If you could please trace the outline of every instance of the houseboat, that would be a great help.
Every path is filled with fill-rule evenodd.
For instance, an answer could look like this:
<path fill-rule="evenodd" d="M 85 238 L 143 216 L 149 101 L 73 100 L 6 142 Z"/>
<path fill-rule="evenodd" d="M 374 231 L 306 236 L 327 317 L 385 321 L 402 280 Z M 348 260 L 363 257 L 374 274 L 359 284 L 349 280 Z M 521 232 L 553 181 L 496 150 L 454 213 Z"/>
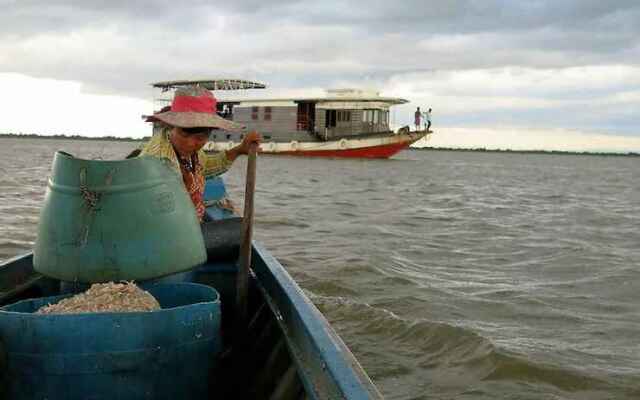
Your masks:
<path fill-rule="evenodd" d="M 425 130 L 411 131 L 408 125 L 394 131 L 390 122 L 390 109 L 394 106 L 408 103 L 406 99 L 381 96 L 379 92 L 360 89 L 334 89 L 326 91 L 326 95 L 321 97 L 270 99 L 240 99 L 226 98 L 217 100 L 218 114 L 245 127 L 245 133 L 254 130 L 262 133 L 263 141 L 259 151 L 264 154 L 327 157 L 388 158 L 431 133 Z M 179 81 L 159 82 L 152 85 L 165 91 L 187 84 L 199 84 L 213 91 L 221 90 L 260 89 L 267 85 L 254 82 L 237 80 L 210 80 L 206 81 Z M 211 136 L 205 150 L 215 152 L 229 149 L 240 143 L 244 133 L 216 131 Z"/>

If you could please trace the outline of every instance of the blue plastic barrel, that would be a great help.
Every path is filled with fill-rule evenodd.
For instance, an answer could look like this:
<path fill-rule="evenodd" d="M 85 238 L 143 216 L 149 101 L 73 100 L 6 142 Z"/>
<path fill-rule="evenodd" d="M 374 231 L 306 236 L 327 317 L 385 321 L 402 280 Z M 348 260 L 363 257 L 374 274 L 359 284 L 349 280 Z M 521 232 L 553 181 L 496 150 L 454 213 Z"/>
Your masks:
<path fill-rule="evenodd" d="M 146 288 L 159 302 L 163 309 L 157 311 L 125 313 L 96 313 L 45 315 L 33 314 L 41 307 L 69 296 L 58 296 L 20 301 L 0 309 L 0 336 L 7 354 L 8 398 L 15 399 L 186 399 L 207 398 L 209 394 L 209 374 L 222 347 L 220 327 L 221 313 L 218 293 L 209 286 L 190 283 L 152 285 Z"/>

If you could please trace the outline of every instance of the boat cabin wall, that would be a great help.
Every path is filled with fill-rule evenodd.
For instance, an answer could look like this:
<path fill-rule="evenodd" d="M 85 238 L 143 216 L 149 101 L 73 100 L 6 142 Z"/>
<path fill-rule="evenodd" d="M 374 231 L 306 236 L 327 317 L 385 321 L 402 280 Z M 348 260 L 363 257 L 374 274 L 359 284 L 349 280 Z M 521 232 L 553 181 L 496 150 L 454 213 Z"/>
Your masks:
<path fill-rule="evenodd" d="M 261 132 L 296 132 L 296 118 L 297 108 L 294 106 L 252 106 L 248 107 L 234 107 L 234 121 L 249 127 L 249 126 Z"/>
<path fill-rule="evenodd" d="M 376 107 L 372 103 L 371 108 L 338 109 L 317 107 L 314 103 L 300 103 L 295 106 L 278 104 L 270 105 L 264 104 L 253 104 L 245 106 L 234 106 L 232 117 L 233 121 L 243 125 L 250 131 L 255 130 L 261 133 L 266 141 L 275 142 L 291 142 L 326 141 L 378 133 L 386 133 L 390 131 L 388 109 Z M 237 142 L 243 139 L 244 133 L 235 133 L 224 131 L 212 133 L 211 140 L 215 142 Z"/>
<path fill-rule="evenodd" d="M 316 109 L 316 128 L 319 136 L 323 137 L 325 140 L 329 140 L 362 135 L 389 131 L 389 111 L 369 109 L 345 109 L 341 110 L 327 109 Z"/>
<path fill-rule="evenodd" d="M 298 121 L 298 106 L 246 106 L 248 107 L 235 106 L 233 109 L 233 121 L 243 125 L 247 127 L 247 131 L 255 130 L 261 133 L 266 141 L 287 142 L 296 141 L 303 142 L 317 140 L 313 135 L 307 126 L 299 126 Z M 236 142 L 242 139 L 243 134 L 238 134 L 224 131 L 214 133 L 211 139 L 214 141 L 232 141 Z"/>

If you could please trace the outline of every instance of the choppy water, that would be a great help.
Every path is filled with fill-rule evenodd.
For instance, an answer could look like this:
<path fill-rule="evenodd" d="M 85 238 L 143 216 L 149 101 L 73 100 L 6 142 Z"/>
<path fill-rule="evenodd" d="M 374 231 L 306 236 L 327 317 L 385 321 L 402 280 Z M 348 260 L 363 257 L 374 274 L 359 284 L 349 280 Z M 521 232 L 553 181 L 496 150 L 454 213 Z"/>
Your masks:
<path fill-rule="evenodd" d="M 391 160 L 332 160 L 260 157 L 258 169 L 255 236 L 276 255 L 334 326 L 388 399 L 640 399 L 640 159 L 634 158 L 405 151 Z M 0 261 L 30 249 L 35 237 L 35 226 L 54 149 L 63 149 L 78 156 L 112 158 L 124 155 L 137 144 L 127 143 L 0 139 Z M 240 200 L 243 192 L 244 161 L 238 161 L 226 177 L 233 196 Z"/>

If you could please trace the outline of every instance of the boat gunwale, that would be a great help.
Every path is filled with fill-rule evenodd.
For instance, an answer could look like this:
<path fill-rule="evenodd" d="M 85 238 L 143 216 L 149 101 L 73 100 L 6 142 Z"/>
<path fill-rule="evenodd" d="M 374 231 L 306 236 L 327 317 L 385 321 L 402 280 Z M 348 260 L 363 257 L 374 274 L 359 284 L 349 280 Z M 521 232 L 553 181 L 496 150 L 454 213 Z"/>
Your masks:
<path fill-rule="evenodd" d="M 24 253 L 16 255 L 0 263 L 0 278 L 5 274 L 9 275 L 9 283 L 13 286 L 7 290 L 2 290 L 5 286 L 0 279 L 0 304 L 3 304 L 20 293 L 36 285 L 40 282 L 49 279 L 43 275 L 37 272 L 33 268 L 33 252 L 29 251 Z M 10 267 L 20 267 L 19 270 L 12 271 Z"/>
<path fill-rule="evenodd" d="M 291 355 L 298 368 L 299 375 L 308 394 L 312 394 L 314 399 L 332 398 L 336 395 L 346 399 L 383 399 L 382 395 L 350 350 L 322 314 L 293 279 L 279 261 L 274 257 L 258 242 L 253 242 L 254 261 L 252 266 L 258 286 L 281 328 Z M 303 339 L 294 335 L 294 325 L 302 329 Z M 321 371 L 327 376 L 319 381 L 317 371 Z M 316 364 L 309 366 L 309 362 Z"/>

